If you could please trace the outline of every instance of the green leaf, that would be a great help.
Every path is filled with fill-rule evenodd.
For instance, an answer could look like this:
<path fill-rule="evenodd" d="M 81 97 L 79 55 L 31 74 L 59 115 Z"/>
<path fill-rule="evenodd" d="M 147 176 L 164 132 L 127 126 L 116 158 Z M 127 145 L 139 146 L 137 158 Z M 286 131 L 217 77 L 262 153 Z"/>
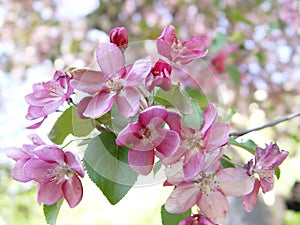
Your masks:
<path fill-rule="evenodd" d="M 279 167 L 276 167 L 275 170 L 275 175 L 277 179 L 280 179 L 281 172 Z"/>
<path fill-rule="evenodd" d="M 197 102 L 193 100 L 191 101 L 192 105 L 192 112 L 189 114 L 183 116 L 182 121 L 183 125 L 190 128 L 197 130 L 199 130 L 201 127 L 203 123 L 204 119 L 203 113 L 200 107 L 197 103 Z"/>
<path fill-rule="evenodd" d="M 209 101 L 206 95 L 201 92 L 199 88 L 196 88 L 186 87 L 185 90 L 190 97 L 195 101 L 196 101 L 201 108 L 206 108 L 209 102 Z"/>
<path fill-rule="evenodd" d="M 223 169 L 231 167 L 236 167 L 234 165 L 225 159 L 226 158 L 230 160 L 230 158 L 228 156 L 224 155 L 221 159 L 221 168 Z"/>
<path fill-rule="evenodd" d="M 245 142 L 238 142 L 234 139 L 233 138 L 229 138 L 229 139 L 228 143 L 232 145 L 240 147 L 246 150 L 252 154 L 254 155 L 256 150 L 257 145 L 254 141 L 250 140 L 248 140 Z"/>
<path fill-rule="evenodd" d="M 91 123 L 91 119 L 81 119 L 78 115 L 75 107 L 69 107 L 69 108 L 65 110 L 62 114 L 57 120 L 51 130 L 48 136 L 51 141 L 59 145 L 63 143 L 65 139 L 69 134 L 73 134 L 75 136 L 80 137 L 88 135 L 94 128 Z"/>
<path fill-rule="evenodd" d="M 99 188 L 106 197 L 111 204 L 115 204 L 119 202 L 129 191 L 136 181 L 138 174 L 132 170 L 128 163 L 128 147 L 123 147 L 117 146 L 115 142 L 116 137 L 114 133 L 110 132 L 103 132 L 98 136 L 92 139 L 87 148 L 84 155 L 84 161 L 85 167 L 90 178 Z"/>
<path fill-rule="evenodd" d="M 156 162 L 153 168 L 154 177 L 156 175 L 161 168 L 162 166 L 163 165 L 161 160 L 160 160 Z"/>
<path fill-rule="evenodd" d="M 178 225 L 178 224 L 181 220 L 190 216 L 191 216 L 191 209 L 190 209 L 184 213 L 180 214 L 174 214 L 167 212 L 163 204 L 161 208 L 161 213 L 162 225 Z"/>
<path fill-rule="evenodd" d="M 43 209 L 45 217 L 47 223 L 51 225 L 55 225 L 56 223 L 57 217 L 62 204 L 64 199 L 63 198 L 56 203 L 52 205 L 43 205 Z"/>
<path fill-rule="evenodd" d="M 169 91 L 165 91 L 161 89 L 158 90 L 154 98 L 157 102 L 165 106 L 166 107 L 173 107 L 183 114 L 190 114 L 192 111 L 192 106 L 190 97 L 185 93 L 183 91 L 180 86 L 181 85 L 173 85 Z"/>
<path fill-rule="evenodd" d="M 241 81 L 240 80 L 241 78 L 239 70 L 237 66 L 233 65 L 226 65 L 226 68 L 229 75 L 236 86 L 239 86 Z"/>

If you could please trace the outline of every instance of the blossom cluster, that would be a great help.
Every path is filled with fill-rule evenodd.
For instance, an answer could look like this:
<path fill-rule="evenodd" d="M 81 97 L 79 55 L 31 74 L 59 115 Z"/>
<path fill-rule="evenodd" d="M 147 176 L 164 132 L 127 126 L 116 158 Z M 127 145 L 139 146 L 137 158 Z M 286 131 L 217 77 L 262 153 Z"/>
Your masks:
<path fill-rule="evenodd" d="M 216 105 L 210 102 L 204 107 L 203 114 L 198 104 L 200 116 L 189 113 L 184 113 L 174 106 L 162 103 L 153 96 L 161 90 L 165 93 L 169 93 L 174 86 L 181 88 L 175 84 L 172 75 L 174 67 L 186 65 L 197 59 L 204 57 L 208 52 L 208 47 L 203 37 L 197 37 L 181 42 L 174 33 L 175 28 L 171 25 L 166 27 L 156 41 L 157 52 L 163 57 L 153 62 L 148 57 L 137 60 L 130 65 L 126 65 L 125 52 L 128 46 L 128 39 L 126 28 L 118 27 L 110 31 L 110 43 L 100 43 L 96 50 L 96 57 L 100 70 L 70 68 L 66 71 L 56 71 L 51 81 L 33 85 L 33 93 L 27 95 L 25 99 L 29 106 L 26 118 L 30 120 L 41 119 L 27 128 L 33 129 L 38 128 L 50 114 L 64 107 L 65 102 L 75 108 L 79 118 L 83 120 L 92 120 L 98 133 L 105 131 L 113 132 L 116 136 L 115 145 L 128 147 L 128 163 L 132 170 L 141 175 L 149 175 L 153 170 L 156 161 L 160 161 L 164 165 L 166 177 L 165 186 L 175 186 L 164 206 L 167 212 L 171 213 L 182 214 L 193 208 L 198 212 L 180 221 L 179 225 L 206 224 L 220 224 L 224 222 L 228 208 L 227 196 L 243 196 L 243 208 L 249 212 L 253 209 L 260 187 L 264 193 L 273 189 L 275 170 L 289 154 L 281 149 L 275 144 L 271 143 L 264 149 L 257 146 L 254 158 L 244 165 L 235 164 L 231 167 L 225 167 L 221 162 L 222 158 L 227 160 L 226 147 L 228 143 L 230 127 L 227 123 L 219 121 L 218 111 Z M 12 171 L 12 177 L 16 180 L 22 182 L 34 181 L 38 183 L 38 202 L 47 205 L 54 204 L 64 197 L 71 207 L 75 207 L 82 199 L 83 190 L 79 176 L 84 177 L 84 170 L 81 162 L 75 154 L 69 151 L 65 151 L 56 145 L 47 145 L 36 135 L 31 135 L 32 144 L 17 148 L 10 148 L 7 156 L 17 161 Z M 102 122 L 104 116 L 113 117 L 110 113 L 114 105 L 122 116 L 129 121 L 120 131 L 115 131 L 113 127 Z M 202 116 L 203 120 L 199 126 L 195 127 L 183 122 L 186 114 L 197 117 Z M 85 94 L 76 103 L 73 97 L 78 93 Z M 180 105 L 184 103 L 176 99 L 174 101 Z"/>

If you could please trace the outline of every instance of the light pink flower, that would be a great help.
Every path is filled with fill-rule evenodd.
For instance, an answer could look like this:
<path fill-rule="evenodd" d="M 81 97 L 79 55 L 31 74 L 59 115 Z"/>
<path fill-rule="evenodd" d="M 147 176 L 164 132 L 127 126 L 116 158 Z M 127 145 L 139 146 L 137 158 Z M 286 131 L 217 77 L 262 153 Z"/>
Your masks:
<path fill-rule="evenodd" d="M 104 43 L 99 45 L 96 51 L 97 61 L 102 71 L 80 70 L 73 72 L 73 78 L 71 84 L 74 88 L 93 95 L 85 98 L 78 104 L 78 112 L 82 113 L 81 117 L 95 118 L 99 118 L 110 110 L 115 100 L 121 114 L 127 118 L 132 117 L 137 113 L 140 105 L 140 93 L 134 88 L 143 83 L 145 78 L 149 73 L 151 69 L 150 61 L 145 59 L 138 60 L 132 65 L 128 67 L 125 66 L 125 60 L 123 55 L 119 48 L 114 44 L 108 43 Z"/>
<path fill-rule="evenodd" d="M 33 152 L 36 147 L 43 145 L 45 145 L 45 143 L 40 139 L 38 135 L 32 134 L 27 137 L 32 140 L 32 144 L 24 144 L 22 148 L 10 148 L 6 150 L 6 153 L 9 158 L 11 158 L 16 161 L 16 162 L 12 169 L 12 178 L 18 181 L 22 182 L 26 182 L 31 180 L 31 178 L 27 177 L 24 172 L 23 168 L 26 162 L 32 158 L 36 157 L 35 156 Z"/>
<path fill-rule="evenodd" d="M 248 212 L 252 211 L 257 200 L 257 196 L 260 188 L 261 188 L 263 193 L 265 193 L 273 189 L 274 183 L 275 168 L 277 168 L 285 159 L 288 155 L 288 151 L 280 150 L 277 144 L 270 143 L 265 149 L 257 147 L 256 149 L 254 163 L 251 159 L 244 167 L 248 171 L 248 175 L 253 177 L 254 181 L 254 187 L 251 193 L 247 195 L 243 196 L 243 208 Z M 253 176 L 256 172 L 259 176 L 259 179 Z"/>
<path fill-rule="evenodd" d="M 125 27 L 117 27 L 111 30 L 110 31 L 110 42 L 116 44 L 120 49 L 123 53 L 126 49 L 128 44 L 128 38 L 127 31 Z"/>
<path fill-rule="evenodd" d="M 201 171 L 197 176 L 190 178 L 186 178 L 183 176 L 183 168 L 173 168 L 171 167 L 166 169 L 166 173 L 168 177 L 168 182 L 174 184 L 176 187 L 171 194 L 165 203 L 165 207 L 168 212 L 179 214 L 185 212 L 192 207 L 196 205 L 198 206 L 201 213 L 211 221 L 214 223 L 223 223 L 226 217 L 228 206 L 227 196 L 241 196 L 249 193 L 254 186 L 250 177 L 240 169 L 232 168 L 220 169 L 220 159 L 222 153 L 211 152 L 206 155 Z M 180 165 L 180 161 L 177 163 Z"/>
<path fill-rule="evenodd" d="M 198 37 L 193 38 L 193 39 L 182 42 L 178 40 L 174 32 L 175 28 L 171 25 L 164 29 L 160 37 L 157 38 L 156 44 L 159 54 L 167 58 L 171 61 L 177 63 L 177 62 L 181 64 L 186 64 L 192 61 L 192 60 L 206 56 L 208 51 L 206 41 L 204 38 Z"/>
<path fill-rule="evenodd" d="M 202 215 L 198 214 L 195 214 L 191 216 L 180 221 L 178 225 L 219 225 L 217 224 L 216 224 L 210 221 L 209 219 Z"/>
<path fill-rule="evenodd" d="M 229 136 L 229 125 L 221 122 L 217 122 L 218 115 L 216 107 L 210 103 L 204 112 L 204 121 L 202 126 L 200 130 L 195 130 L 191 128 L 184 127 L 181 123 L 181 118 L 179 114 L 173 113 L 169 113 L 167 120 L 167 122 L 171 129 L 176 131 L 180 135 L 181 139 L 180 147 L 174 154 L 169 157 L 164 159 L 164 163 L 168 165 L 172 164 L 176 162 L 181 158 L 184 157 L 184 164 L 183 169 L 186 177 L 193 177 L 199 174 L 204 157 L 204 152 L 210 152 L 214 151 L 223 146 L 227 144 Z"/>
<path fill-rule="evenodd" d="M 148 91 L 152 91 L 153 90 L 155 86 L 157 86 L 161 88 L 165 91 L 167 91 L 171 89 L 172 81 L 170 75 L 172 70 L 172 66 L 160 59 L 155 63 L 155 64 L 146 78 L 146 88 Z"/>
<path fill-rule="evenodd" d="M 33 151 L 36 157 L 29 160 L 25 163 L 24 168 L 24 172 L 27 177 L 34 181 L 38 182 L 38 202 L 43 203 L 47 205 L 51 205 L 57 202 L 63 197 L 66 199 L 70 207 L 73 208 L 81 201 L 83 193 L 82 185 L 78 175 L 82 177 L 84 176 L 84 171 L 82 165 L 80 161 L 73 153 L 69 152 L 65 152 L 56 146 L 45 145 L 38 148 Z"/>
<path fill-rule="evenodd" d="M 30 120 L 34 120 L 43 117 L 42 121 L 39 122 L 27 128 L 38 128 L 42 123 L 47 116 L 52 113 L 56 111 L 59 107 L 63 105 L 64 102 L 69 100 L 72 93 L 73 95 L 73 88 L 70 87 L 69 83 L 71 79 L 66 73 L 60 71 L 56 71 L 51 81 L 41 83 L 37 83 L 33 85 L 33 93 L 26 95 L 25 98 L 26 102 L 30 105 L 27 112 L 26 119 Z"/>
<path fill-rule="evenodd" d="M 154 160 L 155 153 L 159 153 L 159 158 L 167 157 L 173 153 L 178 148 L 180 140 L 178 134 L 174 131 L 161 128 L 161 126 L 165 121 L 168 115 L 168 113 L 166 109 L 160 106 L 153 106 L 141 112 L 139 115 L 138 121 L 133 123 L 128 124 L 118 135 L 116 141 L 117 145 L 122 146 L 131 145 L 128 155 L 128 160 L 130 165 L 134 170 L 140 174 L 145 175 L 149 174 L 153 168 Z"/>

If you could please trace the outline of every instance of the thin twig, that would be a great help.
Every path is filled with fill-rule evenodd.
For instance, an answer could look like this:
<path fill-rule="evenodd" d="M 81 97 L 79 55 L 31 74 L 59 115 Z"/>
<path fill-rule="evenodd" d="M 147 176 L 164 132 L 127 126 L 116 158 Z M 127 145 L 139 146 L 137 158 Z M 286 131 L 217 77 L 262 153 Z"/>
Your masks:
<path fill-rule="evenodd" d="M 300 116 L 300 112 L 296 112 L 298 113 L 290 114 L 288 115 L 271 122 L 268 123 L 264 125 L 254 128 L 246 130 L 239 131 L 230 133 L 229 135 L 230 137 L 234 137 L 236 138 L 242 136 L 251 132 L 261 130 L 269 127 L 274 126 L 282 122 L 287 121 Z"/>

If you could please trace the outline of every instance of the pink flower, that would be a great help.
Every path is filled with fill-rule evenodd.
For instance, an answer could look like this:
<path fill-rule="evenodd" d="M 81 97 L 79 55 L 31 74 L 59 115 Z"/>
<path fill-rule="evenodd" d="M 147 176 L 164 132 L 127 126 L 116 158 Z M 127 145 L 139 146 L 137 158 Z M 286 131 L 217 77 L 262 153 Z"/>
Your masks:
<path fill-rule="evenodd" d="M 125 65 L 125 60 L 123 55 L 119 48 L 114 44 L 108 43 L 104 43 L 99 45 L 96 51 L 97 61 L 102 71 L 82 70 L 75 70 L 73 73 L 73 79 L 70 84 L 77 89 L 92 95 L 85 98 L 78 104 L 78 111 L 81 117 L 99 118 L 110 110 L 115 100 L 121 114 L 127 118 L 132 117 L 137 113 L 140 105 L 140 93 L 134 88 L 142 84 L 145 78 L 149 74 L 151 67 L 149 60 L 142 59 L 137 61 L 132 65 L 126 68 Z"/>
<path fill-rule="evenodd" d="M 127 31 L 125 27 L 117 27 L 111 30 L 110 31 L 110 42 L 116 44 L 120 49 L 123 53 L 126 49 L 128 44 L 128 38 Z"/>
<path fill-rule="evenodd" d="M 177 63 L 183 64 L 187 64 L 193 60 L 199 58 L 206 56 L 208 51 L 207 46 L 205 39 L 198 37 L 193 38 L 193 39 L 182 42 L 178 40 L 174 32 L 175 28 L 171 25 L 164 29 L 160 37 L 158 37 L 156 43 L 159 54 L 166 57 L 171 61 Z"/>
<path fill-rule="evenodd" d="M 140 174 L 145 175 L 149 174 L 153 168 L 154 160 L 154 155 L 158 153 L 161 159 L 170 155 L 178 148 L 179 144 L 179 138 L 178 134 L 174 131 L 161 128 L 161 126 L 165 121 L 168 115 L 168 113 L 166 109 L 160 106 L 153 106 L 143 111 L 139 114 L 138 121 L 127 125 L 119 134 L 117 137 L 116 142 L 119 146 L 131 145 L 128 155 L 128 159 L 129 163 L 133 170 Z"/>
<path fill-rule="evenodd" d="M 255 161 L 251 160 L 245 165 L 245 170 L 246 168 L 250 177 L 251 175 L 254 179 L 254 173 L 257 173 L 259 175 L 259 179 L 255 178 L 254 181 L 254 187 L 251 193 L 247 194 L 248 195 L 243 196 L 243 207 L 247 212 L 251 212 L 257 200 L 257 196 L 260 188 L 261 187 L 263 194 L 273 189 L 274 183 L 274 178 L 275 170 L 285 159 L 288 155 L 288 152 L 283 150 L 279 150 L 278 144 L 270 144 L 265 146 L 267 147 L 264 149 L 257 147 L 255 154 Z"/>
<path fill-rule="evenodd" d="M 38 182 L 38 202 L 43 203 L 47 205 L 51 205 L 57 202 L 63 197 L 66 199 L 70 207 L 74 207 L 81 201 L 83 193 L 82 185 L 78 175 L 82 177 L 84 176 L 84 171 L 82 165 L 80 161 L 73 153 L 69 152 L 65 152 L 56 146 L 44 145 L 33 151 L 36 157 L 29 160 L 25 163 L 24 168 L 24 172 L 27 177 L 34 181 Z"/>
<path fill-rule="evenodd" d="M 179 115 L 175 113 L 169 113 L 167 120 L 167 122 L 171 129 L 176 131 L 180 135 L 181 139 L 180 147 L 174 154 L 169 157 L 164 159 L 164 163 L 168 165 L 172 164 L 176 162 L 181 158 L 184 157 L 184 163 L 183 170 L 186 177 L 193 177 L 199 174 L 204 156 L 204 152 L 211 152 L 227 144 L 229 136 L 229 125 L 221 122 L 217 122 L 218 115 L 216 107 L 210 103 L 204 112 L 204 121 L 202 126 L 200 130 L 195 130 L 191 128 L 184 127 L 181 123 L 181 119 Z"/>
<path fill-rule="evenodd" d="M 227 71 L 226 66 L 228 59 L 230 56 L 232 54 L 237 51 L 237 46 L 235 45 L 228 45 L 224 47 L 212 58 L 211 62 L 213 66 L 213 67 L 216 71 L 220 73 L 224 73 Z"/>
<path fill-rule="evenodd" d="M 167 91 L 171 89 L 172 81 L 170 76 L 172 69 L 171 65 L 160 59 L 155 63 L 155 64 L 146 78 L 146 88 L 148 91 L 152 91 L 153 90 L 155 86 L 157 86 L 161 88 L 165 91 Z"/>
<path fill-rule="evenodd" d="M 194 215 L 184 219 L 180 221 L 178 225 L 218 225 L 212 222 L 204 216 L 199 214 L 194 214 Z"/>
<path fill-rule="evenodd" d="M 26 182 L 31 180 L 30 178 L 25 175 L 23 167 L 28 160 L 35 157 L 33 150 L 37 147 L 45 144 L 37 135 L 33 134 L 32 134 L 27 137 L 32 141 L 33 144 L 24 144 L 22 148 L 11 148 L 7 149 L 6 153 L 8 157 L 14 159 L 16 162 L 12 170 L 12 178 L 18 181 L 22 182 Z"/>
<path fill-rule="evenodd" d="M 167 168 L 166 173 L 168 177 L 168 182 L 174 184 L 176 187 L 171 194 L 165 203 L 165 207 L 168 212 L 180 214 L 185 212 L 192 207 L 196 205 L 199 207 L 200 212 L 212 222 L 218 224 L 224 222 L 228 209 L 228 205 L 227 196 L 241 196 L 251 192 L 253 185 L 251 178 L 245 173 L 239 169 L 233 168 L 220 169 L 220 156 L 222 155 L 212 152 L 208 154 L 203 162 L 203 167 L 198 175 L 189 179 L 182 176 L 183 172 L 183 168 Z M 173 174 L 167 170 L 173 170 Z M 177 163 L 180 165 L 180 161 Z"/>
<path fill-rule="evenodd" d="M 26 119 L 30 120 L 34 120 L 43 117 L 42 121 L 39 122 L 27 128 L 38 128 L 42 123 L 47 116 L 52 113 L 56 111 L 64 102 L 69 100 L 70 96 L 73 92 L 73 88 L 69 87 L 69 83 L 71 79 L 68 75 L 60 71 L 56 71 L 51 81 L 41 83 L 37 83 L 33 85 L 33 93 L 26 95 L 25 98 L 26 102 L 30 105 L 27 112 Z"/>

